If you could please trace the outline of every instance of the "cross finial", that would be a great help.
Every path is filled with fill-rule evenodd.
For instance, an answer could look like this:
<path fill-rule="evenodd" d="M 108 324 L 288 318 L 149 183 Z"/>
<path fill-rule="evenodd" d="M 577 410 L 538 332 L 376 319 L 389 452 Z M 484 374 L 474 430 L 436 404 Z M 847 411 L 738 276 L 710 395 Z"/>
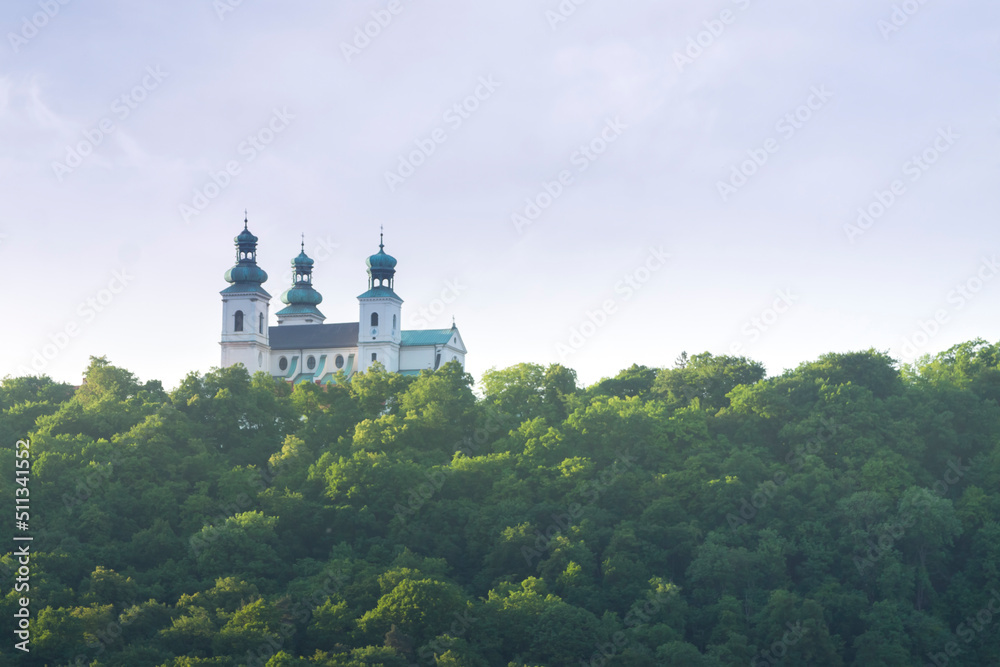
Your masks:
<path fill-rule="evenodd" d="M 304 254 L 304 233 L 302 233 L 301 248 L 301 249 Z"/>
<path fill-rule="evenodd" d="M 245 225 L 244 229 L 247 230 L 248 222 L 248 216 L 247 209 L 245 209 L 245 218 L 244 223 L 245 221 Z"/>
<path fill-rule="evenodd" d="M 384 234 L 384 226 L 380 224 L 380 250 L 382 250 L 384 246 L 383 236 Z"/>

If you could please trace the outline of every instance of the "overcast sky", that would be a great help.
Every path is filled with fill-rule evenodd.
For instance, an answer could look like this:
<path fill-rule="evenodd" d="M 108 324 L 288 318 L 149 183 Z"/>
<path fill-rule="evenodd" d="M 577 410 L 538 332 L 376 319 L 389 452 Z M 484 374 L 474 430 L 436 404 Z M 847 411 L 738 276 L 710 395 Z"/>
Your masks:
<path fill-rule="evenodd" d="M 973 338 L 1000 339 L 1000 187 L 1000 6 L 993 0 L 804 2 L 796 0 L 466 2 L 417 0 L 329 2 L 73 0 L 6 0 L 3 7 L 0 64 L 0 289 L 5 296 L 0 375 L 39 371 L 77 384 L 92 354 L 172 387 L 187 373 L 219 365 L 223 273 L 234 263 L 233 241 L 247 208 L 275 313 L 303 232 L 328 322 L 358 321 L 357 295 L 366 289 L 365 258 L 377 250 L 379 226 L 385 226 L 386 250 L 398 259 L 396 282 L 406 328 L 447 328 L 455 317 L 469 350 L 467 365 L 478 381 L 485 369 L 525 362 L 566 364 L 588 384 L 636 363 L 668 367 L 681 352 L 743 355 L 760 360 L 772 375 L 828 352 L 878 348 L 904 360 Z"/>

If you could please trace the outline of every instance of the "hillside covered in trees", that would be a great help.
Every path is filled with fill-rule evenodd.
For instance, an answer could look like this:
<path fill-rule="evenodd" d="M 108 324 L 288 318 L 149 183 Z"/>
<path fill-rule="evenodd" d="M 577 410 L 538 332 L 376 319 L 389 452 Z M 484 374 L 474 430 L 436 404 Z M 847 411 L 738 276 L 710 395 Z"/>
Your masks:
<path fill-rule="evenodd" d="M 29 439 L 31 454 L 31 653 L 16 652 L 10 628 L 21 596 L 11 585 L 19 563 L 12 552 L 3 557 L 1 665 L 354 667 L 382 665 L 712 667 L 746 665 L 894 667 L 908 665 L 1000 665 L 1000 346 L 976 340 L 902 369 L 882 352 L 830 354 L 773 378 L 750 359 L 696 355 L 664 370 L 635 366 L 585 389 L 567 367 L 525 364 L 485 373 L 479 393 L 457 363 L 412 379 L 375 370 L 338 387 L 294 386 L 237 367 L 190 375 L 172 392 L 95 358 L 79 390 L 44 378 L 7 378 L 0 385 L 0 492 L 13 508 L 16 440 Z M 11 546 L 12 516 L 0 536 Z"/>

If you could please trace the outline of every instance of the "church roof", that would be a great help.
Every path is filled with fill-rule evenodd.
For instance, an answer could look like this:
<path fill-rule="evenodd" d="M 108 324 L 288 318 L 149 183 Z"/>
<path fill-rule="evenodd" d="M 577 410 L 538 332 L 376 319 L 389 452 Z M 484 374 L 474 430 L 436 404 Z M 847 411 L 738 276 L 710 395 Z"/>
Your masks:
<path fill-rule="evenodd" d="M 442 345 L 448 343 L 454 333 L 454 329 L 429 330 L 407 330 L 401 331 L 401 346 L 419 346 Z"/>
<path fill-rule="evenodd" d="M 359 336 L 359 322 L 346 323 L 284 326 L 269 326 L 270 347 L 275 350 L 316 349 L 321 348 L 350 348 L 357 347 Z"/>
<path fill-rule="evenodd" d="M 220 292 L 220 294 L 234 294 L 257 293 L 269 298 L 272 296 L 258 283 L 238 282 L 231 285 Z"/>
<path fill-rule="evenodd" d="M 384 286 L 377 286 L 370 289 L 357 297 L 358 299 L 378 297 L 388 297 L 403 301 L 391 288 Z"/>

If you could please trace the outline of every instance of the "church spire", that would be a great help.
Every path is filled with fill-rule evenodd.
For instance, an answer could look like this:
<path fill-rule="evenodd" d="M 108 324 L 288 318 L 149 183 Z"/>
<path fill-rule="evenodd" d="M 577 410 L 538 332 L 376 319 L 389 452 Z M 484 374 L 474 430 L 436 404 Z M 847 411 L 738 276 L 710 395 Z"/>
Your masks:
<path fill-rule="evenodd" d="M 244 228 L 234 239 L 236 250 L 236 265 L 226 272 L 225 277 L 227 282 L 260 288 L 261 284 L 267 281 L 267 273 L 256 264 L 256 253 L 258 238 L 248 230 L 248 218 L 245 211 Z"/>
<path fill-rule="evenodd" d="M 369 279 L 369 290 L 379 287 L 386 287 L 391 291 L 393 288 L 394 277 L 397 260 L 393 257 L 384 252 L 384 230 L 380 225 L 380 237 L 379 252 L 369 257 L 366 262 Z"/>
<path fill-rule="evenodd" d="M 317 307 L 323 300 L 322 295 L 312 286 L 312 273 L 315 261 L 308 257 L 304 251 L 304 234 L 302 234 L 300 245 L 300 254 L 291 261 L 293 271 L 292 286 L 281 295 L 281 300 L 287 307 L 277 312 L 279 325 L 290 324 L 303 324 L 320 323 L 324 321 L 325 317 Z"/>

